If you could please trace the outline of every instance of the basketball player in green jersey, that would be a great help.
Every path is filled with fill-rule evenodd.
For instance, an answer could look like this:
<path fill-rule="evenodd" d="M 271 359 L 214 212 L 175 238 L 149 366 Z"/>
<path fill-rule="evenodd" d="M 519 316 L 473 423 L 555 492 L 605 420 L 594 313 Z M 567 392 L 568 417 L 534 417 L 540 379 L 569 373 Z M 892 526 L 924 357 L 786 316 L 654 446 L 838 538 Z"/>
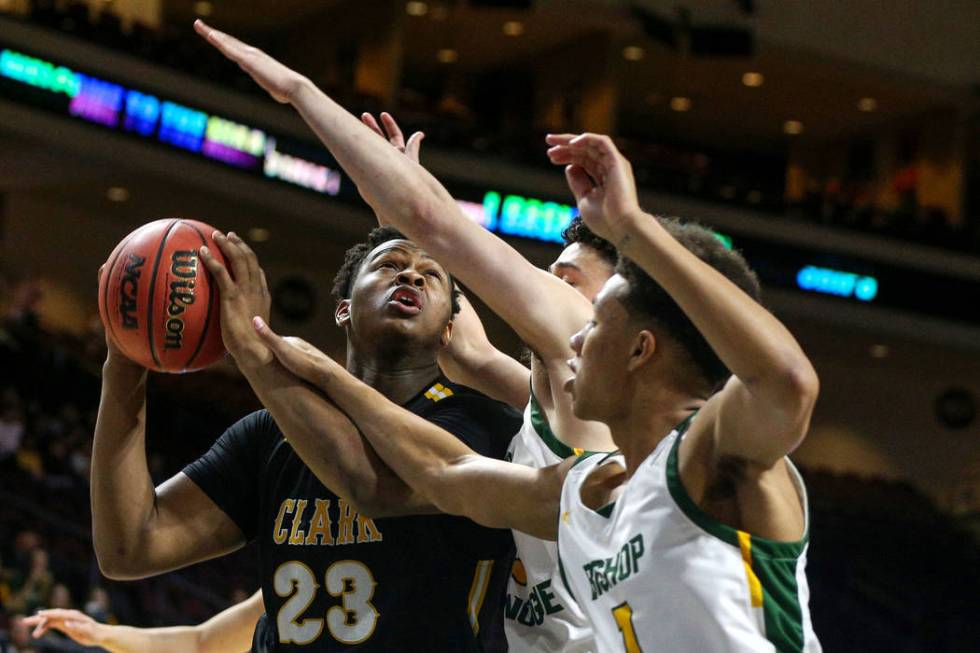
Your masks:
<path fill-rule="evenodd" d="M 475 456 L 441 432 L 367 393 L 338 365 L 304 343 L 282 340 L 257 318 L 256 328 L 286 367 L 303 378 L 312 379 L 349 414 L 383 459 L 406 481 L 447 512 L 466 515 L 483 524 L 516 528 L 545 539 L 557 539 L 563 579 L 592 624 L 599 651 L 820 651 L 809 617 L 805 562 L 809 530 L 805 488 L 787 456 L 804 438 L 818 391 L 817 375 L 791 334 L 755 300 L 758 284 L 739 254 L 726 250 L 706 229 L 653 218 L 638 207 L 631 168 L 607 136 L 550 136 L 552 161 L 563 165 L 583 218 L 596 233 L 616 243 L 625 257 L 595 300 L 595 315 L 572 340 L 574 377 L 568 383 L 576 416 L 607 422 L 620 452 L 613 455 L 593 455 L 538 470 Z"/>

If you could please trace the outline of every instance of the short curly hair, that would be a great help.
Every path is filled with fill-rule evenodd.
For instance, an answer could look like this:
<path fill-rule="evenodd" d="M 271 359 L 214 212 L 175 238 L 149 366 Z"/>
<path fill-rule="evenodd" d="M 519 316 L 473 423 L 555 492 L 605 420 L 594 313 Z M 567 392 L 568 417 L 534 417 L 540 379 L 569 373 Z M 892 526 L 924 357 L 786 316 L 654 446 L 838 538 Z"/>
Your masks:
<path fill-rule="evenodd" d="M 632 260 L 622 256 L 615 271 L 628 281 L 628 290 L 620 299 L 632 316 L 650 320 L 678 342 L 687 352 L 698 370 L 716 391 L 730 378 L 731 373 L 690 319 L 665 290 Z M 756 301 L 760 300 L 760 286 L 757 276 L 750 268 L 741 253 L 726 248 L 712 231 L 694 222 L 683 222 L 675 218 L 657 218 L 663 227 L 688 250 L 723 275 Z"/>
<path fill-rule="evenodd" d="M 614 245 L 608 241 L 596 235 L 584 222 L 580 216 L 576 216 L 562 232 L 562 237 L 566 247 L 574 243 L 581 243 L 595 250 L 601 258 L 612 266 L 616 265 L 619 257 L 618 252 Z"/>
<path fill-rule="evenodd" d="M 393 240 L 408 240 L 402 233 L 392 226 L 386 225 L 372 229 L 366 240 L 353 246 L 346 251 L 344 261 L 333 280 L 332 295 L 338 303 L 342 300 L 350 298 L 353 285 L 367 254 L 383 243 Z M 449 275 L 452 315 L 456 315 L 460 309 L 459 297 L 460 292 L 453 276 Z"/>

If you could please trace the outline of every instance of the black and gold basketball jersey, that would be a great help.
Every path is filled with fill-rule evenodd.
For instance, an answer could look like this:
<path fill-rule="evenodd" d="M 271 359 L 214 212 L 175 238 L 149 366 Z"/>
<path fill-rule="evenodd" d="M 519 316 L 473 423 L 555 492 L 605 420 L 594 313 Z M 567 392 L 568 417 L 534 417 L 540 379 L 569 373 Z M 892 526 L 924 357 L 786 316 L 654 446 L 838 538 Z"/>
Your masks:
<path fill-rule="evenodd" d="M 360 515 L 344 500 L 322 485 L 289 445 L 267 410 L 249 415 L 228 429 L 206 454 L 183 470 L 241 529 L 249 540 L 257 539 L 266 612 L 257 629 L 253 651 L 480 651 L 490 632 L 500 629 L 499 618 L 509 556 L 514 545 L 509 531 L 484 528 L 463 517 L 432 515 L 371 519 Z M 522 424 L 518 412 L 473 390 L 439 378 L 403 406 L 443 428 L 483 455 L 503 459 L 510 439 Z"/>

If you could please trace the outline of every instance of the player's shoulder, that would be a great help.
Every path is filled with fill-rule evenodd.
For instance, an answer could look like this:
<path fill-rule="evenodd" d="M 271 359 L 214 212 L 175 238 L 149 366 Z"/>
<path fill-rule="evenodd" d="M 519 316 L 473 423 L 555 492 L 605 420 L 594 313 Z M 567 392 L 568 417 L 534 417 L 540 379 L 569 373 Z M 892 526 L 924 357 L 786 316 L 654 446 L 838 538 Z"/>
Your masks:
<path fill-rule="evenodd" d="M 411 408 L 421 414 L 431 415 L 445 411 L 474 413 L 474 416 L 489 417 L 520 423 L 523 418 L 521 413 L 509 405 L 494 399 L 470 387 L 453 382 L 445 377 L 440 377 L 426 387 L 411 403 Z"/>
<path fill-rule="evenodd" d="M 224 438 L 248 441 L 254 443 L 266 443 L 271 444 L 282 437 L 281 431 L 267 409 L 260 409 L 248 414 L 240 419 L 225 431 Z"/>

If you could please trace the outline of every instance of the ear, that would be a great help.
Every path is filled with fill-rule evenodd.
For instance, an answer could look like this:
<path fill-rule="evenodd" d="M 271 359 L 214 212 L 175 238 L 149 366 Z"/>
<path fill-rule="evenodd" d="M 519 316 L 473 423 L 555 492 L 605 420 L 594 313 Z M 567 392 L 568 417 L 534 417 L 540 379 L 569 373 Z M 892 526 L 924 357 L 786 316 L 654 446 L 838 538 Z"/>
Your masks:
<path fill-rule="evenodd" d="M 441 346 L 444 348 L 448 347 L 452 340 L 454 323 L 453 320 L 448 321 L 441 334 L 440 339 Z"/>
<path fill-rule="evenodd" d="M 650 330 L 642 330 L 636 336 L 633 342 L 631 351 L 627 366 L 627 370 L 630 372 L 637 370 L 644 366 L 652 359 L 655 352 L 657 344 L 655 335 Z"/>
<path fill-rule="evenodd" d="M 349 299 L 343 299 L 338 304 L 335 310 L 335 322 L 338 327 L 346 329 L 349 326 L 351 318 L 351 303 Z"/>

